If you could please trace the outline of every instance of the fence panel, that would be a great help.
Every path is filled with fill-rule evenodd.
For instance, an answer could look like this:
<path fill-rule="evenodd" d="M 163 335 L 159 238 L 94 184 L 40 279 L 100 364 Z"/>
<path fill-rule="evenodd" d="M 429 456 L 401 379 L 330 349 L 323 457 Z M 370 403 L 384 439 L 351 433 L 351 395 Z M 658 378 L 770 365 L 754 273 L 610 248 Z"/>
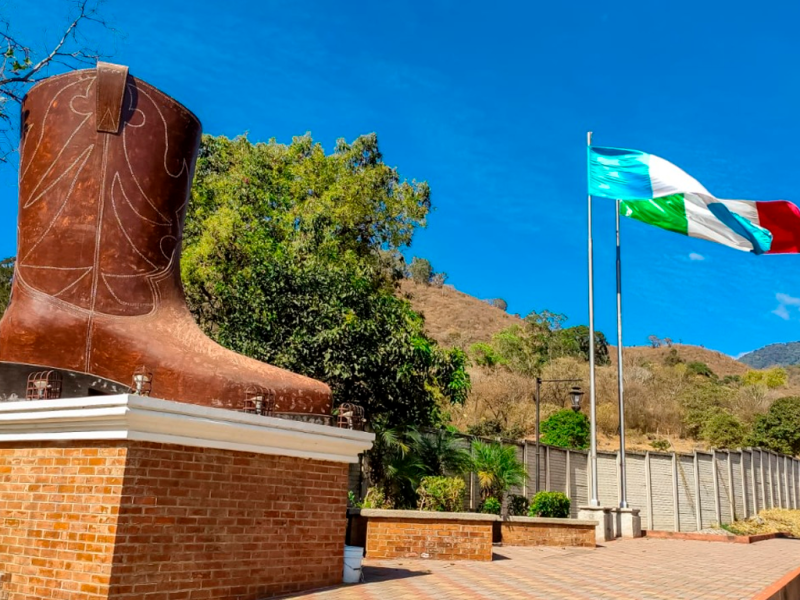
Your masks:
<path fill-rule="evenodd" d="M 674 529 L 674 514 L 672 454 L 657 454 L 650 454 L 651 487 L 653 507 L 653 529 L 670 531 Z"/>

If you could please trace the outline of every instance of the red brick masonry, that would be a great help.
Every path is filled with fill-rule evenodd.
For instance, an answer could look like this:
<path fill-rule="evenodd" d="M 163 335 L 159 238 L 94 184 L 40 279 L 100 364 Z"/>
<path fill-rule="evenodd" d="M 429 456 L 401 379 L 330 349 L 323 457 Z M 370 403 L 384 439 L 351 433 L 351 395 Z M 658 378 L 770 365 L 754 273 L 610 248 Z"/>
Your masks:
<path fill-rule="evenodd" d="M 418 511 L 373 510 L 363 509 L 360 516 L 367 517 L 366 554 L 371 559 L 418 558 L 445 560 L 469 560 L 492 561 L 492 529 L 497 516 L 471 513 L 445 513 Z"/>
<path fill-rule="evenodd" d="M 335 584 L 341 582 L 348 464 L 343 463 L 194 447 L 131 441 L 47 443 L 0 443 L 0 597 L 4 600 L 72 599 L 91 600 L 259 600 L 268 596 Z"/>
<path fill-rule="evenodd" d="M 643 530 L 643 536 L 650 538 L 671 539 L 731 543 L 748 544 L 777 538 L 792 537 L 782 532 L 750 535 L 744 535 L 697 533 L 686 533 L 656 530 Z"/>
<path fill-rule="evenodd" d="M 521 517 L 510 517 L 502 521 L 502 542 L 504 546 L 547 546 L 570 547 L 585 547 L 594 548 L 596 544 L 596 523 L 592 521 L 569 519 L 535 518 Z"/>

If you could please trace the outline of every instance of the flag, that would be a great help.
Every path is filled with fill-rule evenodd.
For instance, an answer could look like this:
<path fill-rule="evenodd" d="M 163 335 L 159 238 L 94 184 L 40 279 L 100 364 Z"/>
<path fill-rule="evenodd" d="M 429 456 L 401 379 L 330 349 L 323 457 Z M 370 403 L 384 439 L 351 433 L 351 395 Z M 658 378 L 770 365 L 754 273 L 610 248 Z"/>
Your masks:
<path fill-rule="evenodd" d="M 736 249 L 760 254 L 772 252 L 773 233 L 767 226 L 771 218 L 759 219 L 758 205 L 774 203 L 719 200 L 695 179 L 673 164 L 657 156 L 634 150 L 614 148 L 589 147 L 589 195 L 622 200 L 620 210 L 622 215 L 681 234 L 722 244 Z M 786 248 L 799 241 L 794 233 Z"/>

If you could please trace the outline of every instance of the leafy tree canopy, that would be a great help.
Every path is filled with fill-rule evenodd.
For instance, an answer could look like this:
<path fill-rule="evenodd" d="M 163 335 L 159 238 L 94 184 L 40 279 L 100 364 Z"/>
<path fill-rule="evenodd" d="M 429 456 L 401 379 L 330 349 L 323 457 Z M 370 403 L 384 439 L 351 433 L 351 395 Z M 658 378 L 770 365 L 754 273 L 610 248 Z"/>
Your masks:
<path fill-rule="evenodd" d="M 586 416 L 582 413 L 571 410 L 561 410 L 548 417 L 541 425 L 542 443 L 565 448 L 578 449 L 584 449 L 588 447 L 590 439 L 590 424 Z"/>
<path fill-rule="evenodd" d="M 800 455 L 800 397 L 781 397 L 772 404 L 766 414 L 760 415 L 755 420 L 751 437 L 749 441 L 750 445 L 766 448 L 774 451 L 791 455 Z"/>
<path fill-rule="evenodd" d="M 8 258 L 0 261 L 0 315 L 4 312 L 10 300 L 12 282 L 15 260 L 14 258 Z"/>
<path fill-rule="evenodd" d="M 358 137 L 351 145 L 340 139 L 331 155 L 307 135 L 295 138 L 291 144 L 252 143 L 246 138 L 203 137 L 185 230 L 182 274 L 190 307 L 201 326 L 220 343 L 243 354 L 325 381 L 333 390 L 335 403 L 354 402 L 363 405 L 369 419 L 384 418 L 389 425 L 412 422 L 422 426 L 437 421 L 449 404 L 463 402 L 469 389 L 465 355 L 458 349 L 442 350 L 424 333 L 422 318 L 394 294 L 398 270 L 397 249 L 410 244 L 415 228 L 423 226 L 431 203 L 427 184 L 402 180 L 396 170 L 383 163 L 375 134 Z"/>

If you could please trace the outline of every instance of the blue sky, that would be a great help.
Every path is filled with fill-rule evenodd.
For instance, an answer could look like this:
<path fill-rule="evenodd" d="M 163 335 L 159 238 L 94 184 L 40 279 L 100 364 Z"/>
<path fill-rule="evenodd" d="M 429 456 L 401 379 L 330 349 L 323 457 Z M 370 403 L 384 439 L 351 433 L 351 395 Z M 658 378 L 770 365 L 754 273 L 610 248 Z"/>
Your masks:
<path fill-rule="evenodd" d="M 675 2 L 482 2 L 439 0 L 399 2 L 263 1 L 107 0 L 103 12 L 120 34 L 87 31 L 134 74 L 171 94 L 198 114 L 207 133 L 284 141 L 308 131 L 330 151 L 336 139 L 377 131 L 385 159 L 406 177 L 430 182 L 436 211 L 406 254 L 427 257 L 458 289 L 481 298 L 504 297 L 511 313 L 547 309 L 568 314 L 571 325 L 587 322 L 585 132 L 595 131 L 595 144 L 642 149 L 675 162 L 721 198 L 800 200 L 797 178 L 800 84 L 794 68 L 800 62 L 799 3 Z M 643 345 L 650 333 L 712 348 L 734 355 L 766 344 L 800 339 L 800 256 L 757 257 L 623 219 L 625 345 Z M 595 200 L 596 315 L 598 328 L 615 339 L 613 203 Z M 67 13 L 65 0 L 6 1 L 0 9 L 11 15 L 16 34 L 35 43 L 54 38 Z M 0 255 L 14 254 L 16 219 L 16 171 L 0 166 Z"/>

